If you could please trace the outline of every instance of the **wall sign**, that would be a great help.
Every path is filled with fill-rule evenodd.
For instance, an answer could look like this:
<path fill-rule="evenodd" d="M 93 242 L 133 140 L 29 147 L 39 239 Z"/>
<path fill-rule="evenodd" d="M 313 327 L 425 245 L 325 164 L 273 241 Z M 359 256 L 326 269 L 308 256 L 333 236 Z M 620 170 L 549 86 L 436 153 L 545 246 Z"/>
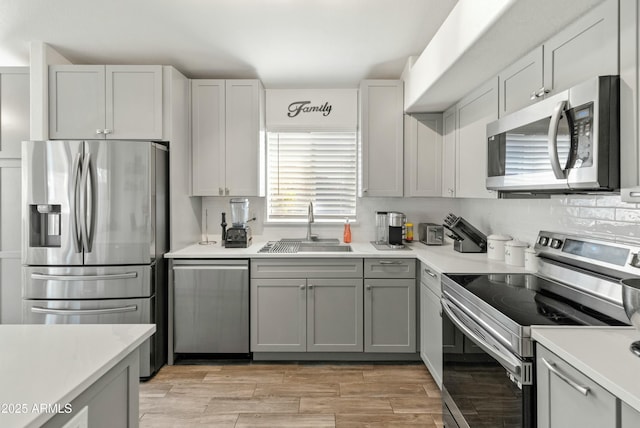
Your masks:
<path fill-rule="evenodd" d="M 329 89 L 311 90 L 289 89 L 266 90 L 266 122 L 267 130 L 276 132 L 291 131 L 355 131 L 357 127 L 357 89 Z"/>

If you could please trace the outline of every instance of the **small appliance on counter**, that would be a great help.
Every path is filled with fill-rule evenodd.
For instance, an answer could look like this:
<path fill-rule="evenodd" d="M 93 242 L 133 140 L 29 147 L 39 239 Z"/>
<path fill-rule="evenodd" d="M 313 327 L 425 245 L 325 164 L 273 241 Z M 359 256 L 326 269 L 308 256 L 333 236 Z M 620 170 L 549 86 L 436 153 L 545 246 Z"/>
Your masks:
<path fill-rule="evenodd" d="M 389 232 L 388 233 L 388 245 L 392 248 L 404 248 L 403 239 L 404 232 L 404 228 L 406 217 L 403 213 L 397 212 L 389 212 L 388 215 Z"/>
<path fill-rule="evenodd" d="M 454 240 L 454 250 L 463 253 L 483 253 L 487 251 L 487 236 L 481 232 L 461 217 L 456 216 L 451 213 L 445 218 L 443 226 L 451 232 L 451 234 L 446 235 Z"/>
<path fill-rule="evenodd" d="M 428 245 L 443 245 L 444 241 L 444 230 L 443 226 L 433 223 L 419 223 L 418 227 L 419 239 L 423 244 Z"/>
<path fill-rule="evenodd" d="M 245 198 L 234 198 L 230 200 L 231 210 L 231 219 L 232 227 L 226 229 L 226 236 L 224 240 L 224 244 L 226 248 L 246 248 L 250 246 L 252 241 L 252 236 L 251 229 L 248 225 L 248 222 L 256 218 L 249 219 L 249 201 Z"/>

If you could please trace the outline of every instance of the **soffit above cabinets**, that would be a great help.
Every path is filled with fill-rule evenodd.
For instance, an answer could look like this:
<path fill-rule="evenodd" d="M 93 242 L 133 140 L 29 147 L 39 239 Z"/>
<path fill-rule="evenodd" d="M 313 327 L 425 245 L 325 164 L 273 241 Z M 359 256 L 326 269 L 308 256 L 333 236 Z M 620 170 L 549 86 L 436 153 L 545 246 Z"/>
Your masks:
<path fill-rule="evenodd" d="M 562 29 L 566 25 L 585 13 L 603 0 L 520 0 L 484 0 L 480 2 L 469 0 L 460 0 L 420 56 L 411 60 L 404 73 L 405 87 L 405 110 L 410 113 L 419 112 L 437 112 L 445 110 L 479 85 Z"/>
<path fill-rule="evenodd" d="M 399 78 L 407 57 L 421 53 L 458 0 L 198 0 L 165 1 L 149 0 L 34 0 L 22 1 L 0 0 L 0 65 L 29 65 L 29 41 L 43 41 L 74 64 L 153 64 L 172 65 L 189 78 L 260 79 L 267 88 L 356 88 L 362 79 Z"/>

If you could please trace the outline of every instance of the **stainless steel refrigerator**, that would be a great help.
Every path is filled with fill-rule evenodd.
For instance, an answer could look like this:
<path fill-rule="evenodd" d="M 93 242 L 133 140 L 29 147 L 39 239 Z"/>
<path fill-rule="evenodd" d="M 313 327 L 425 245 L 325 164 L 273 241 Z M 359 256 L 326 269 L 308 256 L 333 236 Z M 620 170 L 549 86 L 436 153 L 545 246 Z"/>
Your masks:
<path fill-rule="evenodd" d="M 168 248 L 168 149 L 157 143 L 137 141 L 25 141 L 22 150 L 23 320 L 25 324 L 119 324 L 156 323 L 157 332 L 140 348 L 140 377 L 150 377 L 166 360 L 167 270 L 163 256 Z"/>

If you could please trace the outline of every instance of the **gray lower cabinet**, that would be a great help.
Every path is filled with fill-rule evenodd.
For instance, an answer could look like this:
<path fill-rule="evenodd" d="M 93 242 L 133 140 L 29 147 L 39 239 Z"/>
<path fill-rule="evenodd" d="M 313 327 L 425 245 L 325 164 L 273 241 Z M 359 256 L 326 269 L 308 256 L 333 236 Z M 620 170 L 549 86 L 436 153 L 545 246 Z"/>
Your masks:
<path fill-rule="evenodd" d="M 415 259 L 365 259 L 364 300 L 364 352 L 416 353 L 416 298 Z"/>
<path fill-rule="evenodd" d="M 420 275 L 420 353 L 421 358 L 429 370 L 436 383 L 441 387 L 442 381 L 442 351 L 443 338 L 442 321 L 440 299 L 441 292 L 440 279 L 440 273 L 433 268 L 421 262 Z"/>
<path fill-rule="evenodd" d="M 252 261 L 251 298 L 251 352 L 363 352 L 363 312 L 362 259 L 270 259 Z"/>
<path fill-rule="evenodd" d="M 588 428 L 617 427 L 617 398 L 612 394 L 543 346 L 537 344 L 536 349 L 537 387 L 537 428 L 569 428 L 573 427 Z"/>

